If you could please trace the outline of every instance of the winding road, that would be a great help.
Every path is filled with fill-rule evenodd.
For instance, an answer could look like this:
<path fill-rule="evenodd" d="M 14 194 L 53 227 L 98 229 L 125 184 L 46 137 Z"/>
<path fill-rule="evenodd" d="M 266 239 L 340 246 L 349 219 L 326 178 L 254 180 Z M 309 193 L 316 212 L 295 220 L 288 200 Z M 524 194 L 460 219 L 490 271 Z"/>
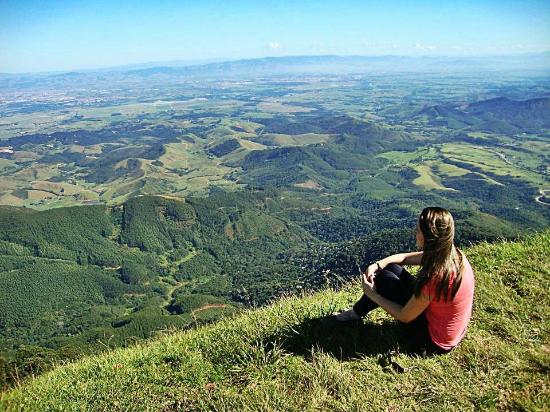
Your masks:
<path fill-rule="evenodd" d="M 550 206 L 550 203 L 544 202 L 542 199 L 546 196 L 550 196 L 550 190 L 539 190 L 540 195 L 536 197 L 535 196 L 535 201 L 546 206 Z"/>

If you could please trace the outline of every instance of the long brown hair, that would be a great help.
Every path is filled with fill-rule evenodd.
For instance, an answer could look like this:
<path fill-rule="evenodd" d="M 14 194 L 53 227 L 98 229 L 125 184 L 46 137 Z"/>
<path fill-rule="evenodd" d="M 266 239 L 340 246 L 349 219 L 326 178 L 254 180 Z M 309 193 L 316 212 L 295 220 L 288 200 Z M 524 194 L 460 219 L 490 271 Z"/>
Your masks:
<path fill-rule="evenodd" d="M 423 254 L 420 269 L 415 286 L 414 295 L 419 298 L 422 287 L 435 278 L 435 299 L 447 301 L 454 298 L 460 286 L 462 278 L 463 258 L 462 254 L 454 244 L 454 237 L 455 231 L 453 218 L 448 210 L 438 207 L 427 207 L 421 213 L 418 220 L 418 228 L 424 236 Z M 452 287 L 449 291 L 449 283 L 454 273 Z"/>

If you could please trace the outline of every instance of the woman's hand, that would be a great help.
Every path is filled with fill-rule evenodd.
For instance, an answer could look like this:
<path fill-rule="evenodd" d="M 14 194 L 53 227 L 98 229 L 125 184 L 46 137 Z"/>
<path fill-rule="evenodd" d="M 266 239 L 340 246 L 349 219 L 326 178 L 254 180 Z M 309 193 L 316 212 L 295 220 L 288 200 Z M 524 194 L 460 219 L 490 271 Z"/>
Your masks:
<path fill-rule="evenodd" d="M 371 274 L 369 274 L 370 270 L 367 270 L 367 272 L 362 274 L 362 288 L 364 293 L 367 297 L 371 297 L 372 295 L 376 293 L 376 291 L 374 281 L 374 275 L 375 271 L 371 272 Z M 370 269 L 370 265 L 369 268 Z"/>
<path fill-rule="evenodd" d="M 369 279 L 371 278 L 373 279 L 376 273 L 379 269 L 378 264 L 374 263 L 374 264 L 369 265 L 366 272 L 365 273 Z"/>

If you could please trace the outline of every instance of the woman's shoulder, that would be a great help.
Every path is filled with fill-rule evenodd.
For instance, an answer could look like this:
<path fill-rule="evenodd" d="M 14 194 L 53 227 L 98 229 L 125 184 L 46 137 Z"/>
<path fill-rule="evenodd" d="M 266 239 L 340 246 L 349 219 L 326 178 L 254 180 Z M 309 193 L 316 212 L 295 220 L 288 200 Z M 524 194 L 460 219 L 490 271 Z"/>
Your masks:
<path fill-rule="evenodd" d="M 473 294 L 474 287 L 475 283 L 475 278 L 473 270 L 471 265 L 465 254 L 460 250 L 462 261 L 461 268 L 460 285 L 457 292 L 457 296 L 460 296 L 460 300 Z"/>
<path fill-rule="evenodd" d="M 461 249 L 457 248 L 456 248 L 458 255 L 459 256 L 463 272 L 465 270 L 467 270 L 472 271 L 472 267 L 466 255 Z"/>
<path fill-rule="evenodd" d="M 448 278 L 448 291 L 452 289 L 453 285 L 456 280 L 459 267 L 460 267 L 461 279 L 460 281 L 461 285 L 459 289 L 468 289 L 472 288 L 475 281 L 473 270 L 465 254 L 457 248 L 459 255 L 461 258 L 461 264 L 457 264 L 454 270 L 450 274 Z M 425 284 L 422 289 L 423 293 L 427 295 L 431 298 L 435 296 L 438 286 L 443 279 L 439 276 L 432 276 Z"/>
<path fill-rule="evenodd" d="M 472 278 L 474 275 L 473 269 L 468 259 L 464 253 L 465 252 L 463 252 L 459 250 L 462 260 L 462 275 L 470 275 Z"/>

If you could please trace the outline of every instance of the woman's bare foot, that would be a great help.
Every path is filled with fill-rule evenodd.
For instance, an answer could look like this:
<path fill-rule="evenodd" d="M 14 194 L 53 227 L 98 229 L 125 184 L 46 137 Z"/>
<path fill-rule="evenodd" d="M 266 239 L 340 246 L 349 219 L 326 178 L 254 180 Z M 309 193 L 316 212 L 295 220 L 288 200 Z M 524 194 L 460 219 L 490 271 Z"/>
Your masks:
<path fill-rule="evenodd" d="M 353 309 L 349 309 L 338 314 L 334 317 L 339 321 L 345 322 L 347 321 L 358 320 L 361 318 Z"/>

